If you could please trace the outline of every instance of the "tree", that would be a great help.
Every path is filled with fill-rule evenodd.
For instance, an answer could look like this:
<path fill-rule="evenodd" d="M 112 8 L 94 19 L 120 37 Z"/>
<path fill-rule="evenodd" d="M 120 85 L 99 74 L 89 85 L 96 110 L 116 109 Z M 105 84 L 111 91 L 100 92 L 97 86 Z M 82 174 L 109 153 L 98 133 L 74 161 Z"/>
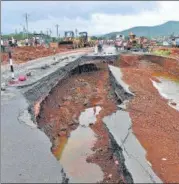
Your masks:
<path fill-rule="evenodd" d="M 97 40 L 98 38 L 95 36 L 91 36 L 92 41 L 93 40 Z"/>

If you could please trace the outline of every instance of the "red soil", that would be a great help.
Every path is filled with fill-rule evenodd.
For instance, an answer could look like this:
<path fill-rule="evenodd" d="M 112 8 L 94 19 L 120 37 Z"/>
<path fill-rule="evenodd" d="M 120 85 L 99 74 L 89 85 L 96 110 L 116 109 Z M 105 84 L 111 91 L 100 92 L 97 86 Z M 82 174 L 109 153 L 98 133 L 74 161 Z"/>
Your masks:
<path fill-rule="evenodd" d="M 120 65 L 124 74 L 123 78 L 126 83 L 130 85 L 131 90 L 135 93 L 135 97 L 129 102 L 128 108 L 133 125 L 133 130 L 142 145 L 143 145 L 147 152 L 147 157 L 157 175 L 166 183 L 179 183 L 179 113 L 168 105 L 166 100 L 160 96 L 159 92 L 154 88 L 150 79 L 154 79 L 153 74 L 158 72 L 172 76 L 173 73 L 173 78 L 179 79 L 178 70 L 178 66 L 179 66 L 177 62 L 169 59 L 164 60 L 160 65 L 146 61 L 142 60 L 140 56 L 122 55 Z"/>
<path fill-rule="evenodd" d="M 11 49 L 12 51 L 12 58 L 14 63 L 18 64 L 27 62 L 31 60 L 43 57 L 45 57 L 59 53 L 70 53 L 84 51 L 88 51 L 88 52 L 92 49 L 90 48 L 86 48 L 73 50 L 65 48 L 59 48 L 55 50 L 55 53 L 53 48 L 47 48 L 40 46 L 36 47 L 32 47 L 26 46 L 24 47 L 19 47 Z M 6 53 L 1 53 L 1 64 L 7 64 L 8 62 L 8 54 Z"/>
<path fill-rule="evenodd" d="M 116 111 L 116 106 L 115 101 L 110 93 L 110 89 L 109 78 L 106 64 L 102 64 L 103 66 L 103 70 L 90 73 L 86 74 L 76 75 L 70 78 L 60 82 L 53 90 L 46 100 L 41 104 L 40 119 L 38 116 L 37 120 L 40 128 L 43 128 L 46 133 L 50 138 L 53 144 L 52 151 L 56 156 L 58 150 L 61 150 L 57 147 L 59 147 L 58 137 L 69 136 L 71 131 L 72 131 L 78 127 L 78 123 L 73 122 L 74 119 L 78 120 L 80 113 L 87 108 L 92 107 L 99 105 L 102 109 L 97 117 L 97 122 L 89 127 L 96 133 L 97 137 L 97 141 L 93 147 L 94 154 L 87 158 L 87 162 L 94 163 L 98 164 L 101 168 L 104 174 L 103 183 L 121 183 L 123 180 L 119 170 L 119 164 L 115 164 L 116 160 L 110 147 L 110 143 L 107 130 L 106 130 L 102 121 L 103 117 L 112 113 Z"/>

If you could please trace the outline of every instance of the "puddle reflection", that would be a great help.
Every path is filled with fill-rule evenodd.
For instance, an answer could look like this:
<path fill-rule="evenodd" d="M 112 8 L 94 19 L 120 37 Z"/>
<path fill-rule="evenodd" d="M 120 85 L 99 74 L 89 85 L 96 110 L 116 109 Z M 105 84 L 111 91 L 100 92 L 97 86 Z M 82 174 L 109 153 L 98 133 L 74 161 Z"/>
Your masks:
<path fill-rule="evenodd" d="M 98 107 L 89 108 L 82 112 L 79 118 L 80 123 L 79 127 L 75 130 L 71 132 L 70 137 L 68 138 L 64 136 L 59 138 L 59 145 L 58 147 L 53 153 L 55 156 L 60 162 L 62 164 L 65 171 L 69 177 L 71 182 L 93 183 L 98 181 L 102 181 L 103 179 L 103 173 L 98 165 L 85 162 L 88 156 L 93 154 L 93 151 L 91 149 L 96 141 L 96 136 L 92 129 L 89 126 L 90 123 L 95 123 L 96 119 L 96 117 L 99 113 L 101 109 L 101 107 L 97 106 Z"/>
<path fill-rule="evenodd" d="M 155 75 L 161 82 L 162 83 L 158 83 L 154 81 L 152 81 L 152 82 L 155 88 L 159 91 L 160 95 L 169 100 L 168 104 L 173 108 L 179 111 L 179 79 L 175 77 L 168 75 L 164 75 L 164 74 L 159 75 L 159 73 Z"/>

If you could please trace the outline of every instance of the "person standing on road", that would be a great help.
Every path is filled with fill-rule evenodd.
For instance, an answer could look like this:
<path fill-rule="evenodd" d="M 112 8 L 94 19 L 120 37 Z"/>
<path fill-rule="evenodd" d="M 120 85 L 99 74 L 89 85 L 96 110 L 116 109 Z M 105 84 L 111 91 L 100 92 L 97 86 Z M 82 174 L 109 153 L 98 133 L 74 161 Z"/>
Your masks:
<path fill-rule="evenodd" d="M 25 45 L 28 46 L 28 39 L 26 37 L 25 41 Z"/>
<path fill-rule="evenodd" d="M 14 42 L 15 46 L 16 48 L 18 46 L 17 41 L 17 39 L 15 39 L 15 44 Z"/>
<path fill-rule="evenodd" d="M 35 38 L 35 45 L 37 48 L 38 43 L 37 38 Z"/>
<path fill-rule="evenodd" d="M 8 39 L 8 44 L 11 48 L 12 46 L 12 41 L 10 37 Z"/>
<path fill-rule="evenodd" d="M 103 45 L 102 44 L 102 40 L 99 40 L 98 43 L 98 52 L 101 52 L 102 50 Z"/>
<path fill-rule="evenodd" d="M 11 41 L 12 39 L 12 47 L 15 47 L 15 41 L 13 37 L 12 37 Z"/>
<path fill-rule="evenodd" d="M 4 52 L 5 50 L 4 42 L 2 38 L 1 39 L 1 52 Z"/>

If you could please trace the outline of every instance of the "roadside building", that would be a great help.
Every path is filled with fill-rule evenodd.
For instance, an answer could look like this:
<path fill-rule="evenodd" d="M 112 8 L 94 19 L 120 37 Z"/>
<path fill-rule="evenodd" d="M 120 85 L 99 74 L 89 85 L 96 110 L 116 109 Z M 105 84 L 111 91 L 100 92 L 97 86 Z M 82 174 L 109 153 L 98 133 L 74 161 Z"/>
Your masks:
<path fill-rule="evenodd" d="M 167 41 L 163 41 L 163 46 L 170 46 L 169 42 Z"/>
<path fill-rule="evenodd" d="M 47 36 L 45 34 L 39 33 L 41 34 L 36 33 L 34 34 L 33 35 L 34 40 L 37 46 L 38 45 L 43 45 L 45 42 Z"/>
<path fill-rule="evenodd" d="M 172 41 L 170 42 L 172 42 L 172 46 L 175 47 L 179 47 L 179 36 L 176 36 L 171 38 Z"/>

